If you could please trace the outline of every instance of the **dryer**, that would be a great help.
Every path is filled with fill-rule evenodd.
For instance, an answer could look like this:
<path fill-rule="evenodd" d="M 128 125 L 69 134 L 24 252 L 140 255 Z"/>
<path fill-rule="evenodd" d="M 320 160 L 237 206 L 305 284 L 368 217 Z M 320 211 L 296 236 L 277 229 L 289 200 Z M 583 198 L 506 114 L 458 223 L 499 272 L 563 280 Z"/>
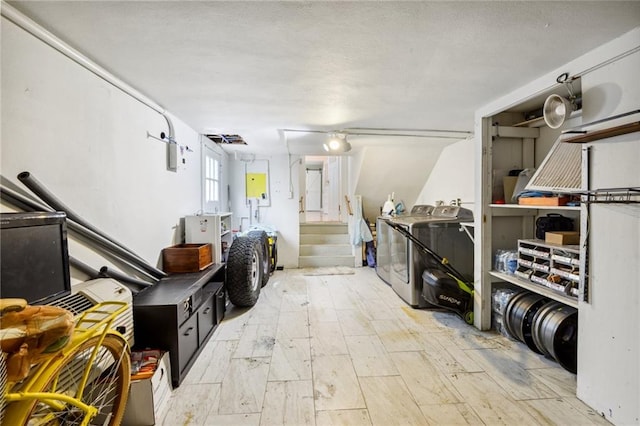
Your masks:
<path fill-rule="evenodd" d="M 411 215 L 378 219 L 378 253 L 383 258 L 378 260 L 378 275 L 408 304 L 414 307 L 427 308 L 431 306 L 422 296 L 422 272 L 428 267 L 433 266 L 435 260 L 425 254 L 406 237 L 388 225 L 385 220 L 389 220 L 405 229 L 439 255 L 449 260 L 450 264 L 464 275 L 473 277 L 473 243 L 466 233 L 460 231 L 460 223 L 472 221 L 474 216 L 471 210 L 457 206 L 420 206 L 432 208 L 412 209 Z"/>

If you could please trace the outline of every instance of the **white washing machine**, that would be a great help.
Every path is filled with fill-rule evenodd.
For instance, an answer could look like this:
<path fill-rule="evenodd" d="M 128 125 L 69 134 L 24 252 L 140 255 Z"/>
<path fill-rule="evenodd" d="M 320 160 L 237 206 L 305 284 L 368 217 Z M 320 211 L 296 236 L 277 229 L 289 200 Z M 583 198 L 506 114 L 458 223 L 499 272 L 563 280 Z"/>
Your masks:
<path fill-rule="evenodd" d="M 391 217 L 378 217 L 376 227 L 376 272 L 381 279 L 391 286 L 392 252 L 393 254 L 393 264 L 395 269 L 402 268 L 403 261 L 398 262 L 398 256 L 404 257 L 402 252 L 407 243 L 400 238 L 401 234 L 389 226 L 386 221 L 388 219 L 395 221 L 402 220 L 407 221 L 416 216 L 423 218 L 431 216 L 434 206 L 430 205 L 414 205 L 409 214 Z"/>
<path fill-rule="evenodd" d="M 448 259 L 451 265 L 462 274 L 471 278 L 473 274 L 473 243 L 467 234 L 460 231 L 460 223 L 473 221 L 473 214 L 471 210 L 457 206 L 438 206 L 429 211 L 428 214 L 413 214 L 389 218 L 392 222 L 402 227 L 441 257 Z M 406 237 L 388 225 L 383 218 L 378 218 L 378 255 L 381 250 L 381 244 L 386 246 L 382 250 L 382 264 L 378 259 L 378 275 L 389 284 L 406 303 L 414 307 L 431 307 L 422 296 L 422 271 L 438 262 L 426 254 Z"/>

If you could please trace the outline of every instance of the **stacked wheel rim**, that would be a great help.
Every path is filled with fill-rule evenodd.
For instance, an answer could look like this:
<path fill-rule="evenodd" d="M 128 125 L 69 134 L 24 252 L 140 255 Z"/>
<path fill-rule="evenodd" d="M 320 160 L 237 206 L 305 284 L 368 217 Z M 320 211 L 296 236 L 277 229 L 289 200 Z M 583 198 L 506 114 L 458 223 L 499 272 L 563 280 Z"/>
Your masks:
<path fill-rule="evenodd" d="M 541 307 L 533 318 L 532 333 L 533 339 L 537 347 L 545 354 L 553 358 L 564 368 L 573 373 L 577 373 L 577 359 L 578 311 L 574 308 L 559 302 L 552 301 Z"/>
<path fill-rule="evenodd" d="M 526 344 L 532 350 L 538 353 L 543 353 L 534 342 L 532 335 L 532 329 L 533 319 L 538 310 L 548 301 L 545 297 L 531 292 L 521 292 L 512 297 L 505 308 L 505 326 L 507 330 L 513 337 Z"/>

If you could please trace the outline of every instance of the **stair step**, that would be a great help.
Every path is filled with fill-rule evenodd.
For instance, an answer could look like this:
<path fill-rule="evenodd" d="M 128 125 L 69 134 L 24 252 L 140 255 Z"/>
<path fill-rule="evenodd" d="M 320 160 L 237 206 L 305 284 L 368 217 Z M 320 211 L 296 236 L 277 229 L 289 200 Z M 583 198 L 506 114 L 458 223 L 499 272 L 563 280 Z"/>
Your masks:
<path fill-rule="evenodd" d="M 299 260 L 298 264 L 299 268 L 312 267 L 342 266 L 354 266 L 355 259 L 354 256 L 299 256 Z"/>
<path fill-rule="evenodd" d="M 325 222 L 323 223 L 300 224 L 300 235 L 299 239 L 300 243 L 298 263 L 299 268 L 313 267 L 349 266 L 353 267 L 355 263 L 355 257 L 352 253 L 352 249 L 349 238 L 347 224 L 336 222 Z"/>
<path fill-rule="evenodd" d="M 317 256 L 340 255 L 352 255 L 352 249 L 351 245 L 347 244 L 300 244 L 299 256 Z"/>
<path fill-rule="evenodd" d="M 300 224 L 300 234 L 348 234 L 348 229 L 347 224 L 341 223 L 315 223 L 313 224 Z"/>
<path fill-rule="evenodd" d="M 300 234 L 300 244 L 303 245 L 333 244 L 350 244 L 348 234 Z"/>

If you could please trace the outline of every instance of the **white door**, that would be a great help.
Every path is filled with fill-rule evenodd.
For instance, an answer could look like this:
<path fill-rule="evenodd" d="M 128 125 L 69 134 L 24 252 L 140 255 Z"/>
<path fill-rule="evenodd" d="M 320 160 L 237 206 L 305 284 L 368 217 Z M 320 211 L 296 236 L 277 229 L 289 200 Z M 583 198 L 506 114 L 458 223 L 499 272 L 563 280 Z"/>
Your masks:
<path fill-rule="evenodd" d="M 305 205 L 305 211 L 322 211 L 322 170 L 316 169 L 306 169 L 306 182 Z"/>

